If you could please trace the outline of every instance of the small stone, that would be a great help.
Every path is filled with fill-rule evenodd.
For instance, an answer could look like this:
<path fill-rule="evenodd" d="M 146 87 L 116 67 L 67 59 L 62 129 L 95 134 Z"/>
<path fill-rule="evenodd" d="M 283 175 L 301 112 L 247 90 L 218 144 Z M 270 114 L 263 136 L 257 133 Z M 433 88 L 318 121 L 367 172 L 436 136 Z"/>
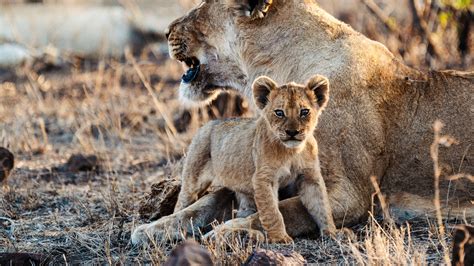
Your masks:
<path fill-rule="evenodd" d="M 0 182 L 4 182 L 7 179 L 11 172 L 14 166 L 14 156 L 8 149 L 1 147 L 0 148 Z"/>
<path fill-rule="evenodd" d="M 69 172 L 76 172 L 93 171 L 98 169 L 99 165 L 99 161 L 97 157 L 98 156 L 92 155 L 87 156 L 80 154 L 74 154 L 69 158 L 67 162 L 64 166 L 64 170 L 68 171 Z"/>
<path fill-rule="evenodd" d="M 171 266 L 192 265 L 213 265 L 211 257 L 208 251 L 204 248 L 192 240 L 187 240 L 182 244 L 176 247 L 171 253 L 169 259 L 165 262 L 164 266 Z"/>
<path fill-rule="evenodd" d="M 306 260 L 302 256 L 302 255 L 296 252 L 292 251 L 274 251 L 262 249 L 258 249 L 254 251 L 243 265 L 275 265 L 306 265 Z"/>
<path fill-rule="evenodd" d="M 0 253 L 0 265 L 46 265 L 49 263 L 48 256 L 42 254 L 26 253 Z"/>

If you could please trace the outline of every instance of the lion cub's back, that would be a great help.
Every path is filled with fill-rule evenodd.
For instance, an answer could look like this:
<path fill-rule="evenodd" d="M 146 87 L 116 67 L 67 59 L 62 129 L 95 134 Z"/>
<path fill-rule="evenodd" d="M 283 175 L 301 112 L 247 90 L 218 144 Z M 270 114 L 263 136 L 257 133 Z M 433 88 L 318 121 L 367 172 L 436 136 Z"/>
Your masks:
<path fill-rule="evenodd" d="M 234 118 L 225 120 L 213 121 L 211 133 L 211 151 L 212 167 L 217 178 L 221 179 L 223 185 L 242 191 L 246 189 L 249 185 L 251 190 L 251 179 L 255 170 L 252 154 L 252 149 L 255 133 L 256 119 L 246 118 Z"/>

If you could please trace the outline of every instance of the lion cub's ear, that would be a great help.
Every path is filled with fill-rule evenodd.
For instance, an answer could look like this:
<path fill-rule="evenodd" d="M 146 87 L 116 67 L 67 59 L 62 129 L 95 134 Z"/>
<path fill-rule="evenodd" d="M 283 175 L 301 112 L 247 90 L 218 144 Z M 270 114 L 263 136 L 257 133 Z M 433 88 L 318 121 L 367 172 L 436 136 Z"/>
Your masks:
<path fill-rule="evenodd" d="M 307 84 L 307 88 L 313 91 L 316 97 L 318 106 L 321 108 L 323 108 L 326 106 L 329 99 L 329 80 L 325 77 L 321 75 L 315 75 L 308 80 Z"/>
<path fill-rule="evenodd" d="M 239 16 L 243 16 L 248 17 L 252 19 L 261 18 L 265 17 L 269 9 L 272 4 L 273 0 L 226 0 L 226 2 L 231 9 Z"/>
<path fill-rule="evenodd" d="M 277 84 L 270 78 L 265 76 L 261 76 L 255 80 L 252 86 L 254 98 L 255 102 L 259 109 L 262 109 L 267 105 L 268 101 L 268 96 L 273 89 L 277 88 Z"/>

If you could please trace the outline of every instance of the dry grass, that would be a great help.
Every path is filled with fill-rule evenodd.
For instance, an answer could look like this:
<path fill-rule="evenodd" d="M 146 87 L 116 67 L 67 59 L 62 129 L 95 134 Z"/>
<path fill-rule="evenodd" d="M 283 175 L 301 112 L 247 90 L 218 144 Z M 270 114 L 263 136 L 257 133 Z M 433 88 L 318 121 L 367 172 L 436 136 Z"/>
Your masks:
<path fill-rule="evenodd" d="M 19 69 L 14 73 L 4 73 L 0 91 L 9 93 L 0 100 L 0 143 L 13 151 L 17 157 L 16 169 L 10 177 L 9 184 L 10 188 L 1 192 L 0 216 L 9 217 L 15 221 L 15 231 L 11 239 L 2 234 L 1 251 L 65 252 L 67 258 L 72 260 L 79 253 L 84 260 L 117 260 L 122 256 L 129 257 L 130 250 L 126 249 L 130 231 L 136 216 L 138 200 L 152 183 L 165 174 L 164 166 L 183 153 L 193 131 L 178 135 L 163 129 L 164 116 L 172 117 L 180 108 L 174 96 L 174 87 L 180 76 L 179 66 L 160 55 L 153 63 L 142 59 L 138 65 L 132 62 L 104 61 L 74 65 L 67 68 L 50 71 L 36 71 L 32 69 Z M 72 153 L 94 154 L 99 156 L 102 167 L 98 173 L 82 173 L 74 174 L 55 171 L 54 167 L 65 162 Z M 142 81 L 137 73 L 138 68 L 154 86 L 149 90 L 144 90 Z M 166 103 L 166 108 L 160 108 L 150 100 L 150 94 L 156 95 L 156 102 Z M 160 257 L 155 254 L 149 258 Z"/>

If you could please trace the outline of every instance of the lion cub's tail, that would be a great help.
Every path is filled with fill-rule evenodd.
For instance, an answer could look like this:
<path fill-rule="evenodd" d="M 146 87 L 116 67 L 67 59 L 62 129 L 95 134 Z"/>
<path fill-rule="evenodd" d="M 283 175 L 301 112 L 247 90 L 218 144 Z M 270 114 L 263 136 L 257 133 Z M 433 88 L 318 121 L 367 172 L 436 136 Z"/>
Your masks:
<path fill-rule="evenodd" d="M 399 221 L 404 221 L 420 217 L 436 218 L 436 209 L 433 200 L 431 199 L 408 193 L 398 193 L 389 196 L 388 200 L 390 205 L 390 212 L 393 217 L 394 218 Z M 457 218 L 462 220 L 464 219 L 468 222 L 474 222 L 474 202 L 461 205 L 455 205 L 451 204 L 447 207 L 446 204 L 441 203 L 441 213 L 443 218 Z"/>

